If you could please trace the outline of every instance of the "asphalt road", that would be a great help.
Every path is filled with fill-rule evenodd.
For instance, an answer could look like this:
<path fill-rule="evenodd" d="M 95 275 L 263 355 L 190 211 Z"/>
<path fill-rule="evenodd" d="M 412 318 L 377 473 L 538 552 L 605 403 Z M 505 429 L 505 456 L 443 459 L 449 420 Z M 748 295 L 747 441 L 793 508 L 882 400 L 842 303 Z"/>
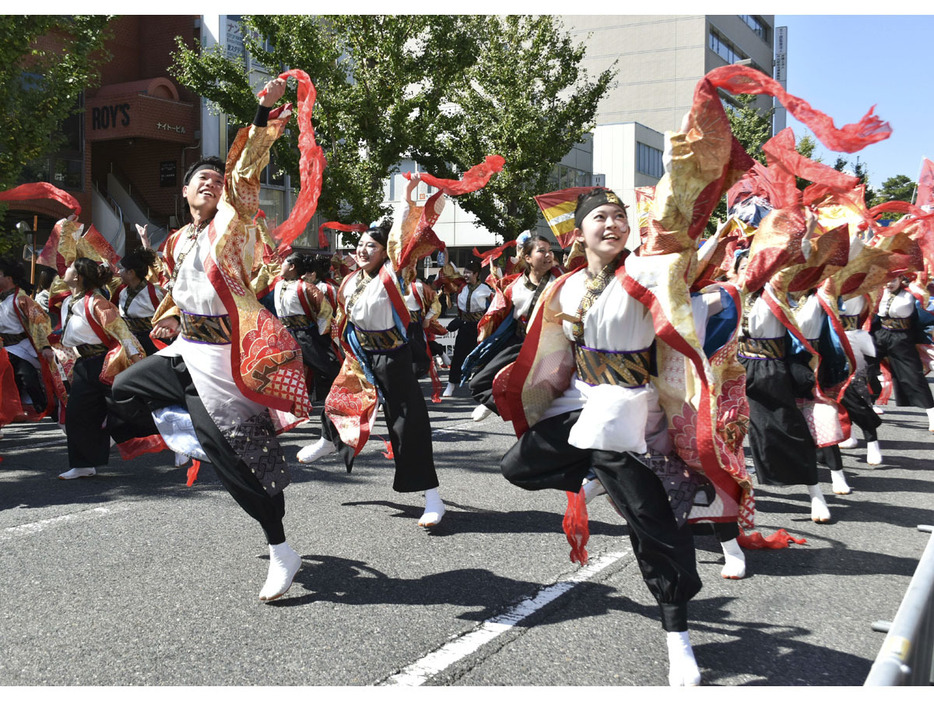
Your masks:
<path fill-rule="evenodd" d="M 416 527 L 424 499 L 391 491 L 392 467 L 379 438 L 372 438 L 349 475 L 334 455 L 310 467 L 293 462 L 293 484 L 286 490 L 286 530 L 289 542 L 303 556 L 303 567 L 285 598 L 267 605 L 256 600 L 268 566 L 263 533 L 233 502 L 206 464 L 191 489 L 167 453 L 123 463 L 114 449 L 110 466 L 94 478 L 64 482 L 55 477 L 68 466 L 63 433 L 51 422 L 6 426 L 0 446 L 0 682 L 4 686 L 405 686 L 564 687 L 665 686 L 667 653 L 656 608 L 631 553 L 626 526 L 603 497 L 591 504 L 590 566 L 571 564 L 561 526 L 566 497 L 558 492 L 523 492 L 500 477 L 497 461 L 514 440 L 510 428 L 494 416 L 479 424 L 469 421 L 473 404 L 463 390 L 440 404 L 430 404 L 436 463 L 448 514 L 430 534 Z M 864 461 L 864 447 L 843 452 L 853 494 L 833 496 L 826 468 L 820 471 L 834 521 L 826 525 L 812 524 L 804 488 L 757 488 L 758 528 L 768 534 L 780 527 L 808 541 L 780 551 L 747 551 L 747 579 L 721 580 L 722 555 L 713 536 L 696 538 L 698 564 L 704 586 L 691 605 L 691 637 L 705 686 L 861 686 L 885 636 L 870 629 L 875 621 L 892 619 L 929 537 L 916 526 L 934 522 L 931 451 L 934 440 L 922 410 L 888 406 L 880 432 L 885 464 L 871 468 Z M 289 455 L 318 436 L 317 420 L 282 436 Z"/>

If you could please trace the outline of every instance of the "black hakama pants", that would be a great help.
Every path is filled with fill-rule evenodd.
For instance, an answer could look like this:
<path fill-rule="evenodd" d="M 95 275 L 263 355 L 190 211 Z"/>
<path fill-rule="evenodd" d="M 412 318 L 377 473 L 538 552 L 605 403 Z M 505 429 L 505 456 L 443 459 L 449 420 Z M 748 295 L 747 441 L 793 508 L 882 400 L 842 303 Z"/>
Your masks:
<path fill-rule="evenodd" d="M 659 606 L 664 630 L 671 632 L 687 631 L 687 602 L 702 588 L 697 569 L 692 531 L 689 525 L 678 526 L 663 484 L 652 470 L 627 453 L 576 448 L 567 442 L 570 431 L 581 411 L 574 411 L 539 421 L 527 431 L 501 460 L 501 472 L 513 484 L 527 490 L 553 489 L 578 493 L 584 478 L 592 468 L 628 524 L 632 546 L 644 580 Z"/>
<path fill-rule="evenodd" d="M 847 387 L 841 400 L 841 404 L 847 412 L 852 423 L 861 429 L 864 439 L 868 442 L 874 442 L 878 440 L 877 429 L 883 421 L 873 410 L 868 388 L 867 377 L 864 373 L 858 373 Z"/>
<path fill-rule="evenodd" d="M 331 344 L 331 339 L 329 335 L 321 335 L 316 327 L 290 328 L 288 330 L 301 348 L 303 363 L 312 371 L 314 398 L 318 401 L 324 401 L 334 381 L 339 373 L 341 365 Z"/>
<path fill-rule="evenodd" d="M 478 329 L 476 322 L 465 320 L 457 330 L 449 374 L 449 382 L 455 386 L 459 386 L 462 378 L 462 366 L 466 358 L 477 346 Z"/>
<path fill-rule="evenodd" d="M 934 397 L 923 371 L 922 363 L 914 341 L 914 332 L 910 330 L 894 330 L 879 328 L 872 335 L 876 350 L 876 357 L 880 360 L 887 357 L 891 371 L 896 406 L 911 406 L 927 409 L 934 407 Z"/>
<path fill-rule="evenodd" d="M 758 481 L 767 485 L 816 485 L 818 481 L 816 447 L 805 418 L 796 403 L 797 396 L 789 363 L 781 359 L 752 359 L 740 357 L 740 361 L 746 370 L 746 391 L 749 408 L 749 442 Z"/>
<path fill-rule="evenodd" d="M 103 368 L 106 353 L 88 357 L 80 357 L 75 361 L 65 414 L 65 426 L 69 463 L 70 468 L 100 467 L 109 464 L 110 444 L 110 436 L 103 423 L 108 420 L 108 408 L 111 397 L 111 388 L 99 379 Z"/>
<path fill-rule="evenodd" d="M 383 410 L 392 448 L 395 467 L 393 490 L 402 493 L 423 491 L 440 486 L 434 464 L 430 422 L 426 402 L 412 368 L 412 352 L 407 344 L 389 352 L 369 353 L 369 359 L 375 380 L 383 399 Z M 322 412 L 322 437 L 334 444 L 344 461 L 349 472 L 352 468 L 354 459 L 353 448 L 343 443 L 334 424 Z"/>
<path fill-rule="evenodd" d="M 413 361 L 413 371 L 416 378 L 419 379 L 429 374 L 432 361 L 428 346 L 425 330 L 422 324 L 421 318 L 412 313 L 413 321 L 409 324 L 407 332 L 408 342 L 411 349 Z"/>
<path fill-rule="evenodd" d="M 40 370 L 36 368 L 26 360 L 9 352 L 7 353 L 17 387 L 29 397 L 36 412 L 41 413 L 47 408 L 48 400 Z"/>
<path fill-rule="evenodd" d="M 285 513 L 284 496 L 281 491 L 273 497 L 267 493 L 260 481 L 230 445 L 207 411 L 196 389 L 182 357 L 171 357 L 154 355 L 135 364 L 120 373 L 114 382 L 110 424 L 110 431 L 117 442 L 158 433 L 152 417 L 152 411 L 175 405 L 186 408 L 191 417 L 197 438 L 222 484 L 244 511 L 261 525 L 269 544 L 274 545 L 286 542 L 282 521 Z"/>
<path fill-rule="evenodd" d="M 497 374 L 506 367 L 517 360 L 522 347 L 523 339 L 514 334 L 505 347 L 488 362 L 483 368 L 476 372 L 468 383 L 472 396 L 477 403 L 486 407 L 498 415 L 499 413 L 493 398 L 493 383 Z"/>

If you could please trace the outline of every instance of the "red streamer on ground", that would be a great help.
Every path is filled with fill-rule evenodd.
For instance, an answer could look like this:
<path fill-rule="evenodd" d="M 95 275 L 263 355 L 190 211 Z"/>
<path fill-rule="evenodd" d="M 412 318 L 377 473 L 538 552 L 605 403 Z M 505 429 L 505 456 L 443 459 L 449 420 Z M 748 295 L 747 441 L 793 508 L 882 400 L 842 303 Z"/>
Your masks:
<path fill-rule="evenodd" d="M 483 188 L 494 174 L 502 170 L 506 160 L 500 155 L 490 155 L 481 163 L 469 169 L 460 180 L 455 180 L 438 178 L 427 173 L 420 174 L 420 180 L 428 185 L 442 190 L 446 195 L 453 196 L 470 193 Z"/>
<path fill-rule="evenodd" d="M 306 72 L 299 69 L 293 69 L 279 75 L 280 79 L 295 78 L 298 82 L 298 92 L 297 119 L 300 131 L 298 141 L 300 156 L 299 166 L 301 187 L 297 200 L 288 218 L 271 232 L 272 237 L 280 243 L 280 250 L 284 250 L 302 233 L 315 212 L 320 194 L 326 160 L 321 147 L 317 145 L 311 120 L 313 106 L 316 99 L 316 89 Z M 265 96 L 266 90 L 259 92 L 258 97 Z"/>
<path fill-rule="evenodd" d="M 384 444 L 387 450 L 382 452 L 383 456 L 388 459 L 393 459 L 394 457 L 393 449 L 391 443 L 384 438 L 380 437 Z"/>
<path fill-rule="evenodd" d="M 192 459 L 192 465 L 188 468 L 187 475 L 187 486 L 191 488 L 197 479 L 198 473 L 201 465 L 200 461 L 196 459 Z"/>
<path fill-rule="evenodd" d="M 326 229 L 330 229 L 345 232 L 361 232 L 366 231 L 367 226 L 361 223 L 355 224 L 345 224 L 334 221 L 322 223 L 318 231 L 318 240 L 319 248 L 327 249 L 329 245 L 328 239 L 324 233 Z"/>
<path fill-rule="evenodd" d="M 73 211 L 75 215 L 80 215 L 81 208 L 75 197 L 46 182 L 24 184 L 0 193 L 0 200 L 9 201 L 14 201 L 40 199 L 51 199 L 58 202 Z"/>
<path fill-rule="evenodd" d="M 563 527 L 567 540 L 571 547 L 570 560 L 576 562 L 583 566 L 588 563 L 588 554 L 585 547 L 589 539 L 589 520 L 584 492 L 582 490 L 576 493 L 567 491 L 568 504 L 563 521 Z"/>
<path fill-rule="evenodd" d="M 802 544 L 808 543 L 805 538 L 796 538 L 787 533 L 786 529 L 780 529 L 771 535 L 767 537 L 756 531 L 747 534 L 741 529 L 737 541 L 740 546 L 745 549 L 780 549 L 787 548 L 791 543 Z"/>

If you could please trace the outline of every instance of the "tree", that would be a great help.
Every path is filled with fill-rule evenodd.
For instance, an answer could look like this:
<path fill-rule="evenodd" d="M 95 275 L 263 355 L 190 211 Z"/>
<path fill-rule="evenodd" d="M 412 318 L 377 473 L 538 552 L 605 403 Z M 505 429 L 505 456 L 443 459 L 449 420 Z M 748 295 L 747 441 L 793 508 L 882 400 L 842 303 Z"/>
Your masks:
<path fill-rule="evenodd" d="M 317 143 L 324 149 L 327 161 L 318 208 L 327 218 L 369 222 L 387 213 L 382 206 L 384 181 L 417 140 L 422 141 L 432 132 L 431 120 L 452 79 L 475 60 L 474 17 L 415 15 L 288 16 L 245 16 L 245 43 L 252 58 L 277 75 L 284 66 L 299 68 L 308 73 L 318 90 L 313 119 Z M 250 84 L 241 60 L 228 58 L 219 46 L 210 51 L 190 50 L 180 41 L 172 72 L 179 81 L 204 96 L 243 125 L 251 122 L 256 109 L 255 86 Z M 297 129 L 275 145 L 274 160 L 298 182 Z"/>
<path fill-rule="evenodd" d="M 432 116 L 432 129 L 424 133 L 431 139 L 419 141 L 413 151 L 414 158 L 435 175 L 453 178 L 491 153 L 505 158 L 505 167 L 484 189 L 458 198 L 458 205 L 475 216 L 478 224 L 510 241 L 536 225 L 540 211 L 532 196 L 554 189 L 550 180 L 554 167 L 592 127 L 597 106 L 616 72 L 614 67 L 589 80 L 580 64 L 586 48 L 575 45 L 557 18 L 547 16 L 490 16 L 479 18 L 476 61 L 460 77 L 455 90 Z"/>
<path fill-rule="evenodd" d="M 733 104 L 727 104 L 726 114 L 732 131 L 737 140 L 752 157 L 761 163 L 765 163 L 765 157 L 762 147 L 772 136 L 772 116 L 775 110 L 771 108 L 764 113 L 755 107 L 756 96 L 749 94 L 739 94 L 732 97 Z"/>
<path fill-rule="evenodd" d="M 865 161 L 860 161 L 858 155 L 853 162 L 843 156 L 838 155 L 833 166 L 834 169 L 840 172 L 851 171 L 854 176 L 864 185 L 865 201 L 869 206 L 878 199 L 874 190 L 870 186 L 868 180 L 868 168 Z"/>
<path fill-rule="evenodd" d="M 0 100 L 8 117 L 0 136 L 0 190 L 7 190 L 15 186 L 28 163 L 57 149 L 61 142 L 58 128 L 62 121 L 79 110 L 79 98 L 83 91 L 99 83 L 99 67 L 110 56 L 103 48 L 109 34 L 107 27 L 110 17 L 103 16 L 0 15 Z M 22 244 L 19 234 L 0 230 L 0 252 Z M 6 203 L 0 203 L 0 217 L 6 210 Z"/>

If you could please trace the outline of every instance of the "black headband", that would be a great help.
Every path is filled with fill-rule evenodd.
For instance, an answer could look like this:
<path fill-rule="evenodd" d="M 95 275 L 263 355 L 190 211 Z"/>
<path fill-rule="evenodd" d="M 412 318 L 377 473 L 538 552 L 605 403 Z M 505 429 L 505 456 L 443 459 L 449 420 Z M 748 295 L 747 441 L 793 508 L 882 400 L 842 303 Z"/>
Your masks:
<path fill-rule="evenodd" d="M 625 212 L 626 206 L 612 190 L 602 190 L 601 191 L 590 195 L 579 204 L 575 212 L 575 227 L 580 228 L 583 221 L 588 214 L 593 210 L 605 204 L 613 204 L 622 208 Z"/>
<path fill-rule="evenodd" d="M 222 177 L 225 176 L 225 170 L 219 167 L 212 164 L 206 163 L 199 166 L 192 171 L 185 185 L 189 185 L 191 180 L 193 179 L 196 174 L 204 170 L 209 170 L 217 173 L 221 175 Z"/>

